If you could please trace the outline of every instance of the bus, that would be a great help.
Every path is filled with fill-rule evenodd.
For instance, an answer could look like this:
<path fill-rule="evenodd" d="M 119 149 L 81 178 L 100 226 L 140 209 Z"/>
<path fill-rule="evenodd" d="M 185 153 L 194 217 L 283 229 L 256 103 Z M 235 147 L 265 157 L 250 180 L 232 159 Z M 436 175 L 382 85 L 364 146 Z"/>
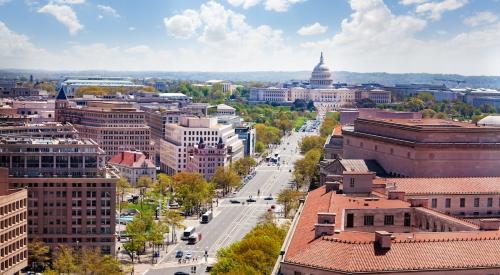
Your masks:
<path fill-rule="evenodd" d="M 208 211 L 202 215 L 201 219 L 201 223 L 204 224 L 208 223 L 212 220 L 213 216 L 213 215 L 212 211 Z"/>
<path fill-rule="evenodd" d="M 194 233 L 190 236 L 189 236 L 187 244 L 191 245 L 194 244 L 195 244 L 202 239 L 202 234 L 200 233 Z"/>
<path fill-rule="evenodd" d="M 185 229 L 182 236 L 181 237 L 182 240 L 188 240 L 191 235 L 194 234 L 195 230 L 195 227 L 189 227 Z"/>

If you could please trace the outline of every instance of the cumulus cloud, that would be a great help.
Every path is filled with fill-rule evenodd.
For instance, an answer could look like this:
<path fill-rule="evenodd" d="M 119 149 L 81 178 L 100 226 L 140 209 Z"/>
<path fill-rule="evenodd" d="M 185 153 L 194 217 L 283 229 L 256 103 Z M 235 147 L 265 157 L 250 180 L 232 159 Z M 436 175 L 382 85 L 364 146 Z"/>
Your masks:
<path fill-rule="evenodd" d="M 467 4 L 469 0 L 442 0 L 444 1 L 432 2 L 428 2 L 420 4 L 416 6 L 416 13 L 427 15 L 431 20 L 437 20 L 441 19 L 442 14 L 448 11 L 452 11 L 460 8 Z"/>
<path fill-rule="evenodd" d="M 53 2 L 60 4 L 67 4 L 72 5 L 77 4 L 81 4 L 85 3 L 85 0 L 56 0 Z"/>
<path fill-rule="evenodd" d="M 102 5 L 97 5 L 97 8 L 104 13 L 105 13 L 111 16 L 119 18 L 120 16 L 116 10 L 110 6 Z"/>
<path fill-rule="evenodd" d="M 321 34 L 326 32 L 328 28 L 327 26 L 323 26 L 319 23 L 317 22 L 313 24 L 301 27 L 297 32 L 300 35 L 306 36 L 310 35 L 314 35 Z"/>
<path fill-rule="evenodd" d="M 180 14 L 175 15 L 169 18 L 164 18 L 164 22 L 167 32 L 171 35 L 178 38 L 189 38 L 195 34 L 197 29 L 201 24 L 199 17 L 198 12 L 190 9 L 184 11 Z"/>
<path fill-rule="evenodd" d="M 429 1 L 427 0 L 401 0 L 399 3 L 403 5 L 408 5 L 419 4 Z"/>
<path fill-rule="evenodd" d="M 261 3 L 263 4 L 266 10 L 280 12 L 286 12 L 289 8 L 291 6 L 294 4 L 305 1 L 306 0 L 228 0 L 228 3 L 234 6 L 241 6 L 245 9 L 247 9 Z"/>
<path fill-rule="evenodd" d="M 498 17 L 494 14 L 492 12 L 486 11 L 482 11 L 484 12 L 477 12 L 475 15 L 465 18 L 463 22 L 467 25 L 473 27 L 481 25 L 493 23 L 497 21 Z"/>
<path fill-rule="evenodd" d="M 8 3 L 12 1 L 10 0 L 0 0 L 0 6 Z"/>
<path fill-rule="evenodd" d="M 51 15 L 55 17 L 56 19 L 67 27 L 70 34 L 74 35 L 84 28 L 84 27 L 79 21 L 76 14 L 73 9 L 69 6 L 65 5 L 58 5 L 50 3 L 38 9 L 38 13 L 46 13 Z"/>

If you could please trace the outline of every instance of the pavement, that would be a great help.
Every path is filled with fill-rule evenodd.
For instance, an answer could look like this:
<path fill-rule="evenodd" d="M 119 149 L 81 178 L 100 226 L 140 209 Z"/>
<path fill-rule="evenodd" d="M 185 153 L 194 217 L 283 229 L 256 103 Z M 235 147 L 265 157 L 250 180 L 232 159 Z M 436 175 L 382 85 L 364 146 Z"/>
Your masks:
<path fill-rule="evenodd" d="M 202 234 L 202 239 L 194 245 L 188 245 L 185 241 L 180 241 L 176 244 L 167 247 L 167 252 L 163 250 L 157 263 L 153 265 L 149 264 L 136 264 L 134 268 L 134 274 L 148 275 L 173 274 L 178 271 L 191 272 L 192 266 L 196 266 L 196 274 L 205 274 L 206 265 L 215 263 L 217 251 L 221 248 L 226 247 L 239 240 L 257 224 L 260 218 L 273 204 L 277 206 L 275 212 L 281 211 L 275 200 L 277 195 L 282 189 L 291 187 L 293 162 L 301 157 L 297 147 L 302 137 L 313 133 L 294 132 L 290 136 L 283 137 L 282 144 L 271 150 L 272 154 L 277 153 L 281 156 L 281 166 L 269 165 L 264 162 L 255 168 L 255 176 L 242 187 L 231 197 L 219 200 L 218 206 L 214 208 L 214 218 L 207 224 L 201 224 L 196 220 L 186 220 L 186 226 L 195 226 L 197 232 Z M 174 257 L 177 250 L 192 252 L 194 259 L 182 264 Z M 246 203 L 250 195 L 257 202 Z M 235 198 L 243 203 L 236 204 L 229 201 Z M 263 200 L 270 195 L 275 199 L 272 200 Z M 205 250 L 209 255 L 205 261 Z"/>

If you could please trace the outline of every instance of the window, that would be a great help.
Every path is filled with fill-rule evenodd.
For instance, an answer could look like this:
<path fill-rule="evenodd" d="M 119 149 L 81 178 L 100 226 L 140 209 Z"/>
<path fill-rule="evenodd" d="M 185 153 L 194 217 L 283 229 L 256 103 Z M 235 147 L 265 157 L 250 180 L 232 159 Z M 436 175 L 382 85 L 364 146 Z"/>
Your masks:
<path fill-rule="evenodd" d="M 493 198 L 488 198 L 487 201 L 487 207 L 492 207 L 493 205 Z"/>
<path fill-rule="evenodd" d="M 479 207 L 480 203 L 480 198 L 474 198 L 474 207 Z"/>
<path fill-rule="evenodd" d="M 407 226 L 411 226 L 411 214 L 409 213 L 404 213 L 404 226 L 409 227 Z"/>
<path fill-rule="evenodd" d="M 352 228 L 354 223 L 354 214 L 350 213 L 349 213 L 347 215 L 347 221 L 346 228 Z"/>
<path fill-rule="evenodd" d="M 446 198 L 445 201 L 445 208 L 450 208 L 451 206 L 451 198 Z"/>
<path fill-rule="evenodd" d="M 432 208 L 436 208 L 437 206 L 437 199 L 435 198 L 434 197 L 431 201 Z"/>
<path fill-rule="evenodd" d="M 463 208 L 465 207 L 466 203 L 465 202 L 465 198 L 460 198 L 460 207 Z"/>
<path fill-rule="evenodd" d="M 394 225 L 394 216 L 392 215 L 385 215 L 384 218 L 384 225 Z"/>
<path fill-rule="evenodd" d="M 353 178 L 351 178 L 350 181 L 350 187 L 353 188 L 354 188 L 355 183 L 355 179 Z"/>
<path fill-rule="evenodd" d="M 372 215 L 365 215 L 364 218 L 364 225 L 367 226 L 373 226 L 374 224 L 374 216 Z"/>

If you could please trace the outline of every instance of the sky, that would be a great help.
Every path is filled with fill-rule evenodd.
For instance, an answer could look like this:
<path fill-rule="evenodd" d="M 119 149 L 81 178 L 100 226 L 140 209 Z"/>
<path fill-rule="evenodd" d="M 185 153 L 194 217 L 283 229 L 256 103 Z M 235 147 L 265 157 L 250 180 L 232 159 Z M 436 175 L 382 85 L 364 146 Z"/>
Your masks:
<path fill-rule="evenodd" d="M 0 0 L 0 68 L 60 70 L 180 71 L 285 71 L 312 70 L 323 50 L 326 63 L 335 71 L 406 73 L 454 73 L 468 75 L 500 75 L 500 0 L 195 0 L 113 0 Z"/>

